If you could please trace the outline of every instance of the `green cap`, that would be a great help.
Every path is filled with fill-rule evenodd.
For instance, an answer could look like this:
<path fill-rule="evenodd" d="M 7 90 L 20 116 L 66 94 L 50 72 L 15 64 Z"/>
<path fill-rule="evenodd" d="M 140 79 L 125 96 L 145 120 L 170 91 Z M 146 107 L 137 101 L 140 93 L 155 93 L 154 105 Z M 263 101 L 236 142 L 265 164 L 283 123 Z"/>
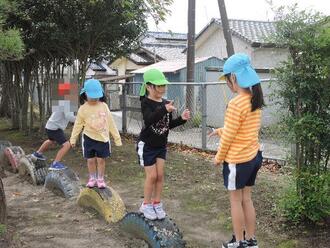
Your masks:
<path fill-rule="evenodd" d="M 148 69 L 143 75 L 144 82 L 143 83 L 140 90 L 140 96 L 144 96 L 146 93 L 146 83 L 150 83 L 154 85 L 164 85 L 169 84 L 169 83 L 165 77 L 165 76 L 160 70 L 156 69 Z"/>

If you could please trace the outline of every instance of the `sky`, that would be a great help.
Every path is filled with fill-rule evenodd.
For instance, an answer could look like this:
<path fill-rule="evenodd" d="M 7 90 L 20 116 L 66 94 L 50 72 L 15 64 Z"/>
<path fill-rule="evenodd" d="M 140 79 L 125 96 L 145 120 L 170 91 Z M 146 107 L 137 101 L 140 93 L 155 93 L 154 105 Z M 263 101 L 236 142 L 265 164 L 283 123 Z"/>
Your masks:
<path fill-rule="evenodd" d="M 225 0 L 227 14 L 229 19 L 258 20 L 273 20 L 274 14 L 266 0 Z M 154 22 L 150 17 L 148 20 L 149 31 L 162 31 L 166 32 L 169 31 L 187 33 L 187 22 L 188 0 L 174 0 L 174 2 L 170 8 L 171 12 L 171 15 L 167 17 L 166 21 L 156 26 Z M 210 22 L 211 18 L 218 18 L 220 17 L 218 5 L 218 0 L 196 0 L 196 33 L 197 33 Z M 330 0 L 271 0 L 275 6 L 290 5 L 297 3 L 300 9 L 313 9 L 321 12 L 327 15 L 330 15 Z"/>

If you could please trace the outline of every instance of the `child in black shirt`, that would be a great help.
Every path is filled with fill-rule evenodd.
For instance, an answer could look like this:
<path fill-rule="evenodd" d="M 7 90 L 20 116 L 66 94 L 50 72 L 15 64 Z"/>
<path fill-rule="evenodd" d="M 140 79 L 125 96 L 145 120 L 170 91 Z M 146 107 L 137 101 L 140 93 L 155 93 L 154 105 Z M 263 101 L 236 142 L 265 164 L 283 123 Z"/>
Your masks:
<path fill-rule="evenodd" d="M 143 117 L 144 125 L 142 129 L 138 140 L 137 147 L 138 156 L 140 165 L 144 167 L 146 175 L 144 187 L 144 200 L 139 210 L 147 218 L 152 220 L 165 218 L 166 214 L 162 206 L 161 199 L 161 195 L 163 187 L 164 177 L 164 168 L 167 150 L 166 147 L 169 130 L 185 123 L 190 117 L 190 111 L 187 109 L 184 110 L 181 116 L 176 119 L 172 119 L 172 112 L 176 110 L 173 104 L 173 101 L 169 101 L 162 98 L 165 92 L 166 88 L 165 86 L 170 83 L 166 79 L 163 73 L 156 69 L 150 69 L 143 74 L 144 82 L 140 90 L 141 101 L 141 109 Z"/>

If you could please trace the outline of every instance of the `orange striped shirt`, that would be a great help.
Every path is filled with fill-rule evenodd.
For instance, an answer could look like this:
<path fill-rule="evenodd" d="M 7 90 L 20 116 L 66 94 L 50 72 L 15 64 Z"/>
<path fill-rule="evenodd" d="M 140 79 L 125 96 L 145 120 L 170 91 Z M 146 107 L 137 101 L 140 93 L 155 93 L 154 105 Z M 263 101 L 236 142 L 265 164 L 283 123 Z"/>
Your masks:
<path fill-rule="evenodd" d="M 220 144 L 215 158 L 217 162 L 221 162 L 225 161 L 229 163 L 234 163 L 234 164 L 247 162 L 253 159 L 256 155 L 260 147 L 258 140 L 259 131 L 261 126 L 261 111 L 259 108 L 251 113 L 251 95 L 247 94 L 239 94 L 229 102 L 225 116 L 224 127 L 217 129 L 220 140 Z"/>

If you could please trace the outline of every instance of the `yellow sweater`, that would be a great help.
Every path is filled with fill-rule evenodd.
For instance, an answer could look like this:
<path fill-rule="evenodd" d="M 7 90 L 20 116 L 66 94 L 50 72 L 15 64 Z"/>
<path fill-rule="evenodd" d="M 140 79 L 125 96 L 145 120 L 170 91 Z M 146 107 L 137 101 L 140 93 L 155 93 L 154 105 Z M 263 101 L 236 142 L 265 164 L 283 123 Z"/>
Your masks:
<path fill-rule="evenodd" d="M 118 146 L 122 146 L 121 138 L 112 116 L 110 111 L 108 107 L 105 103 L 101 102 L 97 102 L 96 104 L 90 104 L 86 102 L 79 108 L 76 119 L 72 132 L 70 140 L 70 144 L 75 144 L 78 136 L 83 128 L 83 133 L 89 137 L 95 140 L 103 142 L 108 142 L 110 138 L 108 133 L 110 132 L 114 139 L 115 144 Z"/>
<path fill-rule="evenodd" d="M 238 95 L 229 102 L 225 116 L 224 127 L 217 129 L 218 134 L 220 137 L 220 144 L 215 158 L 217 162 L 221 162 L 225 161 L 229 163 L 234 163 L 234 164 L 247 162 L 255 157 L 260 147 L 258 140 L 258 137 L 261 124 L 261 111 L 259 108 L 251 113 L 251 95 L 245 94 Z"/>

